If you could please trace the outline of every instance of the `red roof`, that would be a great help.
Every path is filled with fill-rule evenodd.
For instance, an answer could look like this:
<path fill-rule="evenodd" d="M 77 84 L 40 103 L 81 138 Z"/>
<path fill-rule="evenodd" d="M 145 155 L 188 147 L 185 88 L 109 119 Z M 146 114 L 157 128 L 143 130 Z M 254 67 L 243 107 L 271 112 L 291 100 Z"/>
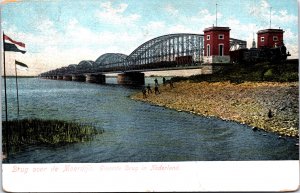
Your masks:
<path fill-rule="evenodd" d="M 205 27 L 204 32 L 213 31 L 228 31 L 232 30 L 228 27 L 218 27 L 214 26 L 212 27 L 206 28 Z"/>
<path fill-rule="evenodd" d="M 262 30 L 260 30 L 256 33 L 258 34 L 267 33 L 283 33 L 285 32 L 281 29 L 266 29 Z"/>

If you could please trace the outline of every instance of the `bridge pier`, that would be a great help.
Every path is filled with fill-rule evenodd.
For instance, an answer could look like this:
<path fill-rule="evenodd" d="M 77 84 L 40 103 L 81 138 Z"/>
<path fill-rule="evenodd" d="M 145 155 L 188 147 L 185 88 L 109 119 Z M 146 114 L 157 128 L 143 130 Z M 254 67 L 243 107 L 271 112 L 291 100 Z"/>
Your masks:
<path fill-rule="evenodd" d="M 52 79 L 55 80 L 57 79 L 57 76 L 52 76 Z"/>
<path fill-rule="evenodd" d="M 63 80 L 63 76 L 57 76 L 57 80 Z"/>
<path fill-rule="evenodd" d="M 86 76 L 84 75 L 72 75 L 72 81 L 76 81 L 83 82 L 86 80 Z"/>
<path fill-rule="evenodd" d="M 124 72 L 126 73 L 118 74 L 117 80 L 118 84 L 129 85 L 144 85 L 145 83 L 144 73 L 138 72 Z"/>
<path fill-rule="evenodd" d="M 106 82 L 105 75 L 101 74 L 87 74 L 86 77 L 86 81 L 90 83 L 94 83 L 105 84 Z"/>
<path fill-rule="evenodd" d="M 70 75 L 64 75 L 63 78 L 63 80 L 70 81 L 72 81 L 72 76 Z"/>

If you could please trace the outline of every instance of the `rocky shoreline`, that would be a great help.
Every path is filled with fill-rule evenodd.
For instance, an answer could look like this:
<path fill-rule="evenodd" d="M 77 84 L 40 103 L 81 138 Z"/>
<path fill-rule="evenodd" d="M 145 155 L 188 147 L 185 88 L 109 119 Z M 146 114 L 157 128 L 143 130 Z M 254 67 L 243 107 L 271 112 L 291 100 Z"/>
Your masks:
<path fill-rule="evenodd" d="M 295 137 L 299 137 L 298 124 L 299 126 L 299 104 L 298 100 L 299 94 L 299 82 L 293 82 L 282 83 L 276 82 L 245 82 L 240 84 L 232 83 L 228 81 L 224 82 L 216 82 L 212 83 L 206 82 L 201 82 L 195 83 L 188 81 L 174 82 L 174 88 L 170 88 L 170 85 L 159 85 L 160 94 L 155 95 L 153 91 L 144 98 L 142 92 L 137 93 L 130 98 L 151 103 L 157 105 L 162 106 L 180 111 L 185 111 L 203 116 L 211 116 L 218 117 L 224 120 L 236 121 L 253 127 L 254 130 L 258 129 L 262 129 L 266 131 L 274 132 L 280 135 Z"/>

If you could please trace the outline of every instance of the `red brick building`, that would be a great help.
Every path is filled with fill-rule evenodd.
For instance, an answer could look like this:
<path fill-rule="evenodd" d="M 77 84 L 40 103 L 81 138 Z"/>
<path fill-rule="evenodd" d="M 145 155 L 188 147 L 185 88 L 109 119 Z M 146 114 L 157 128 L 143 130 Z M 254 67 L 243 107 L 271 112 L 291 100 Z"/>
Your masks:
<path fill-rule="evenodd" d="M 283 44 L 283 35 L 284 31 L 281 29 L 265 29 L 257 32 L 257 46 L 258 48 L 267 47 L 275 47 L 276 45 L 279 46 Z"/>
<path fill-rule="evenodd" d="M 207 63 L 225 63 L 230 62 L 229 49 L 230 51 L 230 28 L 228 27 L 213 27 L 215 26 L 204 29 L 204 62 Z"/>

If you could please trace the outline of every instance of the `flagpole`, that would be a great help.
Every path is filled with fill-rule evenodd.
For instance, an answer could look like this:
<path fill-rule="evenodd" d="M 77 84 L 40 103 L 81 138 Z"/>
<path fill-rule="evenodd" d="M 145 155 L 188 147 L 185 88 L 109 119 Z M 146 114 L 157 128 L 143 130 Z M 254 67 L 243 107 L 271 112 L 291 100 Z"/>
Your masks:
<path fill-rule="evenodd" d="M 272 7 L 270 7 L 270 27 L 269 27 L 271 30 L 271 17 L 272 13 L 271 15 Z"/>
<path fill-rule="evenodd" d="M 4 83 L 5 99 L 5 112 L 6 122 L 8 121 L 7 108 L 7 100 L 6 85 L 6 69 L 5 58 L 4 43 L 4 31 L 3 34 L 3 58 L 4 74 Z"/>
<path fill-rule="evenodd" d="M 8 123 L 8 119 L 7 104 L 7 94 L 6 90 L 7 92 L 6 81 L 6 71 L 5 56 L 5 52 L 4 41 L 5 43 L 4 36 L 4 31 L 3 34 L 3 59 L 4 75 L 4 86 L 5 102 L 5 112 L 6 128 L 6 154 L 7 160 L 8 162 L 9 146 L 8 144 L 9 140 L 9 133 L 7 123 Z"/>
<path fill-rule="evenodd" d="M 19 116 L 19 101 L 18 86 L 18 77 L 17 72 L 16 61 L 15 63 L 15 67 L 16 81 L 16 85 L 17 99 L 17 104 L 18 118 Z"/>
<path fill-rule="evenodd" d="M 216 28 L 217 26 L 217 15 L 218 9 L 217 11 L 218 6 L 217 8 L 218 4 L 216 2 Z"/>

